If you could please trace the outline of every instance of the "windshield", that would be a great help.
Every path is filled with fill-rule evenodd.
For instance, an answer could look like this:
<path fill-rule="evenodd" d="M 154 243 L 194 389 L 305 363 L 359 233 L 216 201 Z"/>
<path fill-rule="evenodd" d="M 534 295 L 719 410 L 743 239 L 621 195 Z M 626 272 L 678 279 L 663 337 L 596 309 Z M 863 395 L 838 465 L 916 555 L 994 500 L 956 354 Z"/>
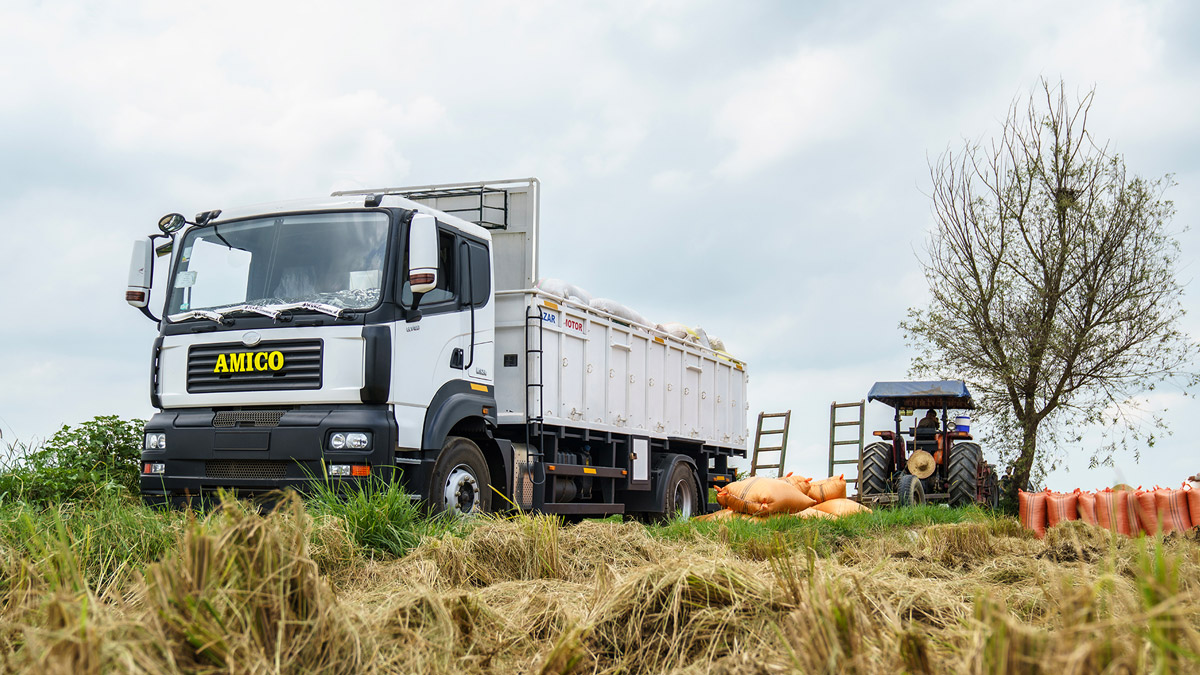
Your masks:
<path fill-rule="evenodd" d="M 343 309 L 368 309 L 378 304 L 388 235 L 389 216 L 380 212 L 357 212 L 275 216 L 190 229 L 177 247 L 180 259 L 165 312 L 170 315 L 199 310 L 218 310 L 239 305 L 278 305 L 309 301 Z"/>

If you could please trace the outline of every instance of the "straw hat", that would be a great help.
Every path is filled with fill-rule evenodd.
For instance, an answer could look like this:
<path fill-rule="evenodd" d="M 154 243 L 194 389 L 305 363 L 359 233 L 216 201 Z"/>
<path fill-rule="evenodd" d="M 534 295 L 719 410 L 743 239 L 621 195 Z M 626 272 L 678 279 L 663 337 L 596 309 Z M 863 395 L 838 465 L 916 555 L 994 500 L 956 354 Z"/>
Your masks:
<path fill-rule="evenodd" d="M 933 474 L 936 468 L 936 462 L 931 454 L 923 450 L 916 450 L 909 458 L 907 464 L 908 471 L 918 479 L 923 479 Z"/>

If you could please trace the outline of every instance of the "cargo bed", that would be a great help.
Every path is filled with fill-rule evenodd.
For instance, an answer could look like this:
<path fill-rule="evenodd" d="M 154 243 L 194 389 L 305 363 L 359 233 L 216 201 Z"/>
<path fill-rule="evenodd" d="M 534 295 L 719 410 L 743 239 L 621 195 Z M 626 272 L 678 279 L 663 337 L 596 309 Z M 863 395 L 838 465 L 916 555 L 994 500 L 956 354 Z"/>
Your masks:
<path fill-rule="evenodd" d="M 601 310 L 537 290 L 497 291 L 496 296 L 496 386 L 499 424 L 504 425 L 526 424 L 527 417 L 541 417 L 544 424 L 667 439 L 682 439 L 711 446 L 744 449 L 749 434 L 745 422 L 747 380 L 744 365 L 732 357 L 648 327 L 632 324 Z"/>

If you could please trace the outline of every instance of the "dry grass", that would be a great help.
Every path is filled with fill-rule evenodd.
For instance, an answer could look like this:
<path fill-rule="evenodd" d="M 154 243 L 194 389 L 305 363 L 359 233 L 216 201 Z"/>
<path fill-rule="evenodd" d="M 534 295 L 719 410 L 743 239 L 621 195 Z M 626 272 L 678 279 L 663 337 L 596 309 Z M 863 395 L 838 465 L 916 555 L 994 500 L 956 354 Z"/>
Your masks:
<path fill-rule="evenodd" d="M 816 533 L 799 538 L 763 525 L 760 533 L 704 528 L 686 536 L 658 537 L 637 523 L 589 522 L 569 527 L 547 517 L 495 518 L 451 534 L 428 536 L 402 559 L 373 555 L 357 544 L 344 520 L 288 502 L 265 518 L 236 506 L 181 524 L 176 544 L 155 564 L 109 564 L 101 577 L 89 576 L 74 534 L 52 533 L 24 551 L 0 545 L 0 670 L 41 673 L 158 672 L 305 673 L 309 672 L 518 673 L 733 672 L 880 673 L 1007 673 L 1190 672 L 1200 667 L 1200 543 L 1195 532 L 1158 539 L 1127 539 L 1073 522 L 1051 530 L 1044 541 L 1035 540 L 1008 519 L 982 519 L 957 524 L 893 527 L 824 547 Z"/>

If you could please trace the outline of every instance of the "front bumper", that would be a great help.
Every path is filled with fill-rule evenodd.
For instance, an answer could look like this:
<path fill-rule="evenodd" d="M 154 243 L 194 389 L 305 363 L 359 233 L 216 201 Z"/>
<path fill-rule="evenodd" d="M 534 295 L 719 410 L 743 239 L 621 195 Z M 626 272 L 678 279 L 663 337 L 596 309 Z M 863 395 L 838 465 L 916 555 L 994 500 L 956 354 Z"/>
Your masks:
<path fill-rule="evenodd" d="M 318 405 L 296 406 L 284 411 L 243 408 L 236 411 L 209 409 L 166 410 L 157 414 L 146 424 L 146 431 L 166 434 L 166 450 L 143 450 L 141 463 L 164 463 L 164 474 L 140 474 L 140 488 L 145 502 L 157 505 L 177 505 L 202 501 L 222 489 L 243 497 L 263 494 L 289 487 L 303 493 L 317 482 L 328 480 L 338 490 L 370 482 L 405 479 L 396 464 L 396 421 L 388 405 Z M 339 431 L 370 431 L 372 444 L 365 450 L 335 450 L 328 447 L 330 435 Z M 327 477 L 326 466 L 333 464 L 370 465 L 369 477 Z M 230 425 L 229 417 L 240 418 Z"/>

